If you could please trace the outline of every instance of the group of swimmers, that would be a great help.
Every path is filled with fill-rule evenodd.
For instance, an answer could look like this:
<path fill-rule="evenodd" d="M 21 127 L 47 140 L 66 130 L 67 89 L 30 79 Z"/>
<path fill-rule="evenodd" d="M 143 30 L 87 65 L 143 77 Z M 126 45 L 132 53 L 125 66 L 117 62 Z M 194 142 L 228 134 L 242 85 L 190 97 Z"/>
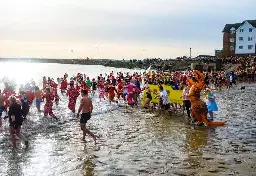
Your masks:
<path fill-rule="evenodd" d="M 158 98 L 160 99 L 159 108 L 164 111 L 170 111 L 170 107 L 177 107 L 170 100 L 166 91 L 163 86 L 165 84 L 172 86 L 174 90 L 183 89 L 183 93 L 182 96 L 184 109 L 186 109 L 188 117 L 193 119 L 190 114 L 191 104 L 188 96 L 189 92 L 189 87 L 186 83 L 187 79 L 193 76 L 190 72 L 185 74 L 180 72 L 168 76 L 163 73 L 150 72 L 141 74 L 136 72 L 132 74 L 119 72 L 115 76 L 114 72 L 109 73 L 104 76 L 101 74 L 96 78 L 91 79 L 80 73 L 75 76 L 69 78 L 67 74 L 60 78 L 57 78 L 56 82 L 51 78 L 43 77 L 41 89 L 32 81 L 24 86 L 20 86 L 18 95 L 15 91 L 15 86 L 11 85 L 7 80 L 4 81 L 5 87 L 3 91 L 0 90 L 0 116 L 1 118 L 3 110 L 7 114 L 5 118 L 9 118 L 10 130 L 13 146 L 16 147 L 16 136 L 23 140 L 26 146 L 28 146 L 28 142 L 20 132 L 22 123 L 26 118 L 34 101 L 38 112 L 41 112 L 41 105 L 44 101 L 44 107 L 43 112 L 45 117 L 49 115 L 54 119 L 58 121 L 58 117 L 54 113 L 52 108 L 54 104 L 58 105 L 60 100 L 58 92 L 68 97 L 68 108 L 74 113 L 76 113 L 76 106 L 77 98 L 81 95 L 82 97 L 79 108 L 77 112 L 77 117 L 80 117 L 81 130 L 83 131 L 83 140 L 85 140 L 85 135 L 88 134 L 96 141 L 97 136 L 86 128 L 86 122 L 90 119 L 93 108 L 92 102 L 88 95 L 96 96 L 95 95 L 97 91 L 100 101 L 108 100 L 111 103 L 118 103 L 121 99 L 126 103 L 131 106 L 139 105 L 141 92 L 146 91 L 146 99 L 143 103 L 143 108 L 148 108 L 152 106 L 152 94 L 149 85 L 158 83 L 160 91 Z M 213 120 L 213 113 L 211 112 L 218 110 L 215 100 L 214 102 L 215 97 L 211 90 L 208 88 L 205 90 L 209 115 L 209 120 Z M 182 79 L 182 88 L 177 84 Z M 0 126 L 2 124 L 2 120 L 0 117 Z"/>

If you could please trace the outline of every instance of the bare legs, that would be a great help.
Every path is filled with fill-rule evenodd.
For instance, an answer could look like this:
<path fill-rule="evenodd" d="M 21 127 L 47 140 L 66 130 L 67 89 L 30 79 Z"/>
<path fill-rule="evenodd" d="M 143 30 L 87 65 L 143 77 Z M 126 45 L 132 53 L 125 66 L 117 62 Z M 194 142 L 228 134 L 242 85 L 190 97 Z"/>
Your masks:
<path fill-rule="evenodd" d="M 83 132 L 83 138 L 82 138 L 84 142 L 85 140 L 86 133 L 87 134 L 89 134 L 93 139 L 96 146 L 96 135 L 91 132 L 91 131 L 86 128 L 86 124 L 81 124 L 81 129 Z"/>
<path fill-rule="evenodd" d="M 13 146 L 14 147 L 16 148 L 16 137 L 14 136 L 18 136 L 25 144 L 27 148 L 28 146 L 28 141 L 25 139 L 24 134 L 23 136 L 20 132 L 21 128 L 20 125 L 16 130 L 14 127 L 10 127 L 10 133 Z"/>
<path fill-rule="evenodd" d="M 36 104 L 36 109 L 37 107 L 38 112 L 41 112 L 40 105 L 41 104 Z"/>

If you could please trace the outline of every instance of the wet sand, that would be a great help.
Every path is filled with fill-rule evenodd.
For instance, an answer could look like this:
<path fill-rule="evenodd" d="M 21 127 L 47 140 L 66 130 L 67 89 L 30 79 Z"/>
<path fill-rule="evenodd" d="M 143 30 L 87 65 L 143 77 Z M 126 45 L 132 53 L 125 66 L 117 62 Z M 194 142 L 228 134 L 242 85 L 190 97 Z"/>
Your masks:
<path fill-rule="evenodd" d="M 188 124 L 186 117 L 181 114 L 170 117 L 160 117 L 150 113 L 144 113 L 137 109 L 104 105 L 101 103 L 95 105 L 96 114 L 91 119 L 88 124 L 89 128 L 99 136 L 98 143 L 95 147 L 92 138 L 86 137 L 87 143 L 81 140 L 81 132 L 79 126 L 79 122 L 67 109 L 67 98 L 61 97 L 60 107 L 54 107 L 54 111 L 58 111 L 58 116 L 62 119 L 58 122 L 55 122 L 49 118 L 42 120 L 43 114 L 38 114 L 33 107 L 28 119 L 27 124 L 24 124 L 24 133 L 30 140 L 30 146 L 28 150 L 25 150 L 23 144 L 19 144 L 19 149 L 13 150 L 10 146 L 7 123 L 1 130 L 0 137 L 0 175 L 24 175 L 28 176 L 41 175 L 117 175 L 174 175 L 181 176 L 202 175 L 208 176 L 231 175 L 251 176 L 256 174 L 256 119 L 255 121 L 256 109 L 255 96 L 256 85 L 246 85 L 246 90 L 239 90 L 239 86 L 232 89 L 217 93 L 217 102 L 220 110 L 215 113 L 215 120 L 222 121 L 227 121 L 226 126 L 214 128 L 198 127 L 194 128 Z"/>

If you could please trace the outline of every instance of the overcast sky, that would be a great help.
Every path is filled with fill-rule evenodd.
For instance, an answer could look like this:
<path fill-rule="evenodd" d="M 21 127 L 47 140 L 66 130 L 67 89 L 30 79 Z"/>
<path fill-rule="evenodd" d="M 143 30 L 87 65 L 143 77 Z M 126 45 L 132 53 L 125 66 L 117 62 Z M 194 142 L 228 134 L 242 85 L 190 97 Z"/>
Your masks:
<path fill-rule="evenodd" d="M 189 48 L 191 47 L 193 56 L 200 54 L 214 54 L 214 49 L 221 49 L 222 45 L 222 29 L 226 23 L 235 23 L 250 19 L 256 19 L 256 5 L 255 0 L 142 0 L 0 0 L 0 57 L 37 57 L 60 58 L 85 57 L 100 58 L 107 58 L 111 59 L 157 57 L 169 58 L 178 56 L 189 55 Z"/>

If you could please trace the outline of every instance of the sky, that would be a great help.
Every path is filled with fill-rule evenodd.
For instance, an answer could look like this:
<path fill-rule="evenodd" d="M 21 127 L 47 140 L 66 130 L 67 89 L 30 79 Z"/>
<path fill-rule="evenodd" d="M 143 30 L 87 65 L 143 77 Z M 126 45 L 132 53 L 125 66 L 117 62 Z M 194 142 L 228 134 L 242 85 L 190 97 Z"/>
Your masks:
<path fill-rule="evenodd" d="M 189 56 L 189 48 L 192 47 L 192 56 L 196 56 L 200 54 L 207 54 L 214 55 L 214 49 L 222 49 L 222 31 L 226 23 L 236 23 L 245 20 L 249 20 L 256 19 L 256 5 L 255 0 L 147 0 L 0 0 L 0 57 L 26 57 L 49 58 L 82 58 L 87 57 L 97 59 L 141 59 L 149 57 L 174 58 L 178 56 Z"/>

